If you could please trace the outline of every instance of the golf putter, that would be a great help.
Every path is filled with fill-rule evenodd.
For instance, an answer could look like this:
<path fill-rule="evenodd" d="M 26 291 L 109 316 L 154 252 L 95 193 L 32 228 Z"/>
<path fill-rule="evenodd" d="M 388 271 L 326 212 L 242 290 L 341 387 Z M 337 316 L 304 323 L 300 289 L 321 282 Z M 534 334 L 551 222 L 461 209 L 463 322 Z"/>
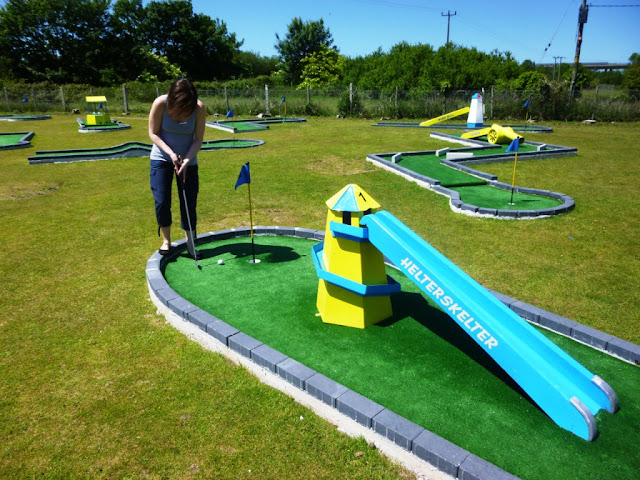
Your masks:
<path fill-rule="evenodd" d="M 185 187 L 186 179 L 186 170 L 183 178 L 181 190 L 182 190 L 183 198 L 187 215 L 188 224 L 189 232 L 189 237 L 191 240 L 194 260 L 196 265 L 198 269 L 202 270 L 202 268 L 198 261 L 195 246 L 195 240 L 191 224 L 188 205 L 187 200 Z M 181 156 L 177 157 L 182 165 L 182 160 Z M 176 180 L 179 182 L 181 181 L 180 176 L 181 175 L 177 175 L 178 179 Z"/>

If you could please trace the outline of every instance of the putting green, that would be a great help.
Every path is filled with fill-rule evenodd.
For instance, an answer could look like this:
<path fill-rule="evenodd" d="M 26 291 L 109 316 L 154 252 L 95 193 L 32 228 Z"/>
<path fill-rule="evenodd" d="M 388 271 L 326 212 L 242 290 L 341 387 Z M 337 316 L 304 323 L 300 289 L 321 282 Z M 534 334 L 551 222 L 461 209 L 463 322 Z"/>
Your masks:
<path fill-rule="evenodd" d="M 34 136 L 34 132 L 16 132 L 14 133 L 0 133 L 0 150 L 8 150 L 22 148 L 31 147 L 30 139 Z"/>
<path fill-rule="evenodd" d="M 466 186 L 464 187 L 452 186 L 451 189 L 458 192 L 462 201 L 468 204 L 504 210 L 541 210 L 556 207 L 563 204 L 560 200 L 539 195 L 535 195 L 515 192 L 513 196 L 513 202 L 511 202 L 511 191 L 487 186 Z"/>
<path fill-rule="evenodd" d="M 441 163 L 446 157 L 436 155 L 436 151 L 429 152 L 415 152 L 396 154 L 388 153 L 373 156 L 374 161 L 382 160 L 394 170 L 398 166 L 439 182 L 440 186 L 458 192 L 460 196 L 459 200 L 469 206 L 490 210 L 499 211 L 507 210 L 528 212 L 539 211 L 552 212 L 556 210 L 569 211 L 570 209 L 562 209 L 566 199 L 559 195 L 555 198 L 534 193 L 531 188 L 529 193 L 515 192 L 512 203 L 511 189 L 507 190 L 493 186 L 486 179 L 468 172 L 456 169 L 446 164 Z M 499 156 L 503 155 L 511 157 L 513 155 L 505 152 L 509 145 L 496 145 L 489 148 L 471 148 L 455 149 L 456 153 L 461 152 L 470 154 L 474 157 Z M 555 151 L 553 147 L 542 147 L 539 151 L 537 145 L 523 143 L 518 150 L 522 153 L 545 152 Z M 509 218 L 516 218 L 515 214 Z M 392 163 L 395 156 L 396 162 Z M 447 137 L 455 137 L 454 134 Z"/>
<path fill-rule="evenodd" d="M 573 341 L 547 331 L 541 331 L 588 369 L 608 382 L 620 398 L 621 410 L 614 415 L 599 412 L 597 420 L 601 436 L 589 443 L 560 428 L 525 397 L 517 386 L 461 328 L 420 293 L 412 283 L 395 269 L 389 268 L 388 273 L 402 284 L 402 292 L 391 297 L 395 314 L 393 320 L 362 330 L 325 324 L 316 315 L 317 278 L 311 257 L 313 241 L 288 237 L 259 236 L 255 238 L 258 264 L 250 264 L 251 246 L 249 238 L 220 241 L 200 245 L 202 270 L 197 269 L 192 258 L 183 253 L 169 262 L 164 272 L 169 285 L 184 298 L 247 334 L 494 464 L 524 479 L 633 478 L 640 469 L 640 460 L 634 440 L 639 435 L 640 401 L 640 369 Z M 225 265 L 216 264 L 221 258 Z"/>
<path fill-rule="evenodd" d="M 83 149 L 48 151 L 37 151 L 36 155 L 28 158 L 29 163 L 33 164 L 42 163 L 71 162 L 78 161 L 111 159 L 148 156 L 151 151 L 152 145 L 140 142 L 127 142 L 127 143 L 110 147 L 95 149 Z M 208 140 L 203 142 L 201 149 L 203 151 L 237 148 L 244 148 L 262 145 L 264 142 L 260 140 L 242 139 L 224 139 L 222 140 Z"/>
<path fill-rule="evenodd" d="M 4 133 L 0 135 L 0 147 L 19 146 L 21 142 L 25 136 L 25 133 Z"/>

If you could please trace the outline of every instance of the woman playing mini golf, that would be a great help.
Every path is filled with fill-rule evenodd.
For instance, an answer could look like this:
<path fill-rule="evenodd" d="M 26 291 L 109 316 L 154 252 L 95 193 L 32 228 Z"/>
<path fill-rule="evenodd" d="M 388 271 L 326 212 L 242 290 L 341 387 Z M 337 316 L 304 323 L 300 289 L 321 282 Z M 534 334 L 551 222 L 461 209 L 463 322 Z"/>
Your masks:
<path fill-rule="evenodd" d="M 198 98 L 197 92 L 191 81 L 182 77 L 172 84 L 167 95 L 162 95 L 154 100 L 149 116 L 149 135 L 153 143 L 150 159 L 150 185 L 154 196 L 156 216 L 159 232 L 162 237 L 162 244 L 158 252 L 164 255 L 169 252 L 171 241 L 170 228 L 172 223 L 171 212 L 171 194 L 174 171 L 176 175 L 180 200 L 181 227 L 186 232 L 188 251 L 197 260 L 194 242 L 197 221 L 196 208 L 199 183 L 197 155 L 203 141 L 206 114 L 204 105 Z"/>

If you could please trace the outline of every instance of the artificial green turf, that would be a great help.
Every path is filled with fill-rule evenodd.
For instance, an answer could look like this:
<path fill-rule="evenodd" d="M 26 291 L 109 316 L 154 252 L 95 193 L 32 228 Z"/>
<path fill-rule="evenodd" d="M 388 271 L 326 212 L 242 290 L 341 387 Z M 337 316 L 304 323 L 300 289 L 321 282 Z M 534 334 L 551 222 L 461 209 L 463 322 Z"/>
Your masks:
<path fill-rule="evenodd" d="M 313 241 L 295 238 L 259 236 L 255 240 L 259 264 L 250 264 L 251 244 L 248 238 L 211 243 L 200 246 L 202 271 L 196 268 L 191 258 L 181 255 L 166 265 L 165 275 L 171 287 L 188 300 L 257 339 L 512 473 L 524 479 L 633 478 L 640 469 L 634 438 L 638 438 L 640 411 L 637 399 L 640 395 L 640 369 L 553 333 L 543 332 L 588 369 L 603 378 L 613 387 L 620 399 L 621 409 L 615 416 L 601 411 L 597 416 L 601 436 L 594 442 L 589 443 L 560 428 L 526 398 L 489 356 L 452 321 L 424 297 L 411 282 L 392 268 L 388 272 L 401 283 L 403 292 L 392 297 L 395 316 L 391 321 L 362 330 L 324 324 L 316 314 L 317 277 L 309 254 Z M 216 264 L 222 258 L 225 265 Z"/>
<path fill-rule="evenodd" d="M 16 134 L 0 134 L 0 146 L 18 145 L 23 138 L 25 137 L 25 133 L 18 133 Z"/>
<path fill-rule="evenodd" d="M 269 127 L 259 125 L 255 122 L 251 123 L 248 123 L 244 121 L 222 121 L 220 123 L 226 126 L 229 126 L 233 128 L 238 132 L 245 132 L 267 130 Z"/>
<path fill-rule="evenodd" d="M 487 182 L 480 178 L 458 170 L 449 167 L 440 163 L 443 157 L 438 157 L 434 155 L 408 155 L 403 157 L 399 165 L 420 174 L 440 181 L 442 186 L 447 187 L 473 185 L 483 185 Z"/>
<path fill-rule="evenodd" d="M 514 192 L 513 197 L 513 204 L 511 204 L 511 191 L 493 187 L 488 185 L 484 186 L 448 187 L 460 193 L 460 199 L 464 202 L 473 205 L 491 208 L 509 210 L 536 210 L 556 207 L 562 204 L 560 200 L 545 196 L 528 194 Z"/>

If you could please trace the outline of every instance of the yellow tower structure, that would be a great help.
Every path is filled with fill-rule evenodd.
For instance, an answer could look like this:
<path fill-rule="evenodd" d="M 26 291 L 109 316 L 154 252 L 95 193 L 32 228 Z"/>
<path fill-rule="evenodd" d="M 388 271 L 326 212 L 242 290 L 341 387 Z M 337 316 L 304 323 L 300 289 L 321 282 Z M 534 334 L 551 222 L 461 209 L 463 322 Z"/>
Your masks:
<path fill-rule="evenodd" d="M 346 186 L 327 201 L 328 211 L 324 242 L 314 246 L 314 260 L 319 278 L 317 301 L 317 307 L 323 322 L 358 328 L 363 328 L 379 322 L 392 316 L 390 294 L 399 290 L 400 285 L 386 275 L 383 255 L 368 240 L 368 230 L 360 225 L 360 219 L 365 215 L 378 211 L 381 206 L 358 185 L 352 184 Z"/>

